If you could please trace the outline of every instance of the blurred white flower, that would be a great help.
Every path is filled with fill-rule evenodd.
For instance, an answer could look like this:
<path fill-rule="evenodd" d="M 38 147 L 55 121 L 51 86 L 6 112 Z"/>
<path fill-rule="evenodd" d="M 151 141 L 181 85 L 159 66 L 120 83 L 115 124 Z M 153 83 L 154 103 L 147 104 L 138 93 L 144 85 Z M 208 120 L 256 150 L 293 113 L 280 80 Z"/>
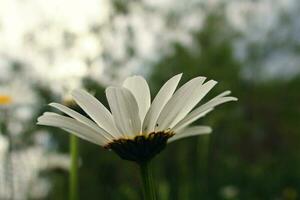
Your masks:
<path fill-rule="evenodd" d="M 55 153 L 48 153 L 44 146 L 38 145 L 34 145 L 30 147 L 20 150 L 15 150 L 8 152 L 9 145 L 8 144 L 8 139 L 2 135 L 0 135 L 0 199 L 10 199 L 12 193 L 15 200 L 24 200 L 28 199 L 28 194 L 30 194 L 34 197 L 35 196 L 41 196 L 45 198 L 51 186 L 50 183 L 44 184 L 43 187 L 36 187 L 38 183 L 40 183 L 41 177 L 40 179 L 39 174 L 42 170 L 51 169 L 55 169 L 59 168 L 67 171 L 69 167 L 69 159 L 68 155 L 66 155 Z M 8 158 L 11 162 L 6 162 Z M 49 181 L 44 179 L 44 183 Z"/>
<path fill-rule="evenodd" d="M 0 95 L 4 98 L 3 101 L 5 100 L 9 100 L 9 104 L 15 107 L 16 106 L 22 106 L 31 105 L 35 104 L 37 100 L 35 92 L 34 92 L 30 86 L 30 85 L 22 83 L 20 80 L 18 80 L 12 79 L 15 81 L 5 84 L 1 84 L 0 87 Z M 5 98 L 3 97 L 7 96 L 7 98 Z"/>
<path fill-rule="evenodd" d="M 11 105 L 13 101 L 11 96 L 5 95 L 1 95 L 0 93 L 0 106 L 6 106 Z"/>
<path fill-rule="evenodd" d="M 232 185 L 230 185 L 223 187 L 221 190 L 221 196 L 225 199 L 234 199 L 238 196 L 239 192 L 238 188 Z"/>

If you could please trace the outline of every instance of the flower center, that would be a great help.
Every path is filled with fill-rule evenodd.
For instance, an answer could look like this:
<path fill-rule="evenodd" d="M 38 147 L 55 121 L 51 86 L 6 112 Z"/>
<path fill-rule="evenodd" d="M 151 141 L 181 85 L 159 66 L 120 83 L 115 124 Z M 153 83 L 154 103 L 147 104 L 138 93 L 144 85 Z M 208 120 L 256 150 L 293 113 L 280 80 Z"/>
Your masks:
<path fill-rule="evenodd" d="M 139 135 L 135 137 L 132 139 L 123 139 L 123 138 L 115 140 L 112 142 L 107 144 L 104 148 L 113 150 L 116 153 L 123 159 L 131 161 L 140 162 L 144 162 L 149 160 L 153 158 L 153 157 L 164 149 L 167 143 L 167 140 L 174 135 L 174 133 L 170 131 L 162 131 L 158 132 L 153 132 L 146 136 L 144 135 Z"/>
<path fill-rule="evenodd" d="M 4 95 L 0 95 L 0 105 L 7 105 L 12 103 L 12 98 L 9 96 Z"/>

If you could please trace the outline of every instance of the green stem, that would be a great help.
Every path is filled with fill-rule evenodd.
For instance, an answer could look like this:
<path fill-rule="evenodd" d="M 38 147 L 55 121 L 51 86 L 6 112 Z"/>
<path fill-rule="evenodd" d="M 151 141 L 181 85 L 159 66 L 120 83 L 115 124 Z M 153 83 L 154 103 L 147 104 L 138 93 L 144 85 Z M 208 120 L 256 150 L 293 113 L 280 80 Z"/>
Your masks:
<path fill-rule="evenodd" d="M 6 158 L 6 162 L 4 162 L 5 167 L 4 170 L 8 172 L 5 173 L 5 178 L 8 184 L 9 184 L 10 192 L 10 199 L 14 199 L 15 195 L 14 194 L 14 175 L 13 156 L 13 140 L 12 135 L 8 131 L 7 126 L 9 117 L 8 114 L 8 110 L 6 109 L 5 108 L 3 112 L 4 118 L 3 122 L 0 127 L 0 128 L 3 135 L 7 136 L 9 144 Z"/>
<path fill-rule="evenodd" d="M 140 167 L 140 169 L 143 185 L 144 200 L 154 200 L 158 199 L 156 197 L 155 186 L 153 181 L 153 177 L 152 174 L 150 161 L 147 162 L 139 163 Z"/>
<path fill-rule="evenodd" d="M 7 169 L 7 173 L 9 177 L 9 182 L 11 191 L 10 196 L 11 199 L 14 199 L 15 195 L 14 194 L 14 188 L 15 190 L 14 184 L 15 176 L 14 178 L 14 173 L 13 156 L 13 141 L 12 137 L 8 132 L 9 148 L 7 154 L 8 154 L 8 158 L 7 163 L 8 167 Z"/>
<path fill-rule="evenodd" d="M 70 137 L 70 143 L 71 161 L 71 167 L 69 181 L 70 186 L 69 189 L 69 199 L 72 200 L 78 200 L 78 161 L 78 139 L 75 135 L 71 134 Z"/>

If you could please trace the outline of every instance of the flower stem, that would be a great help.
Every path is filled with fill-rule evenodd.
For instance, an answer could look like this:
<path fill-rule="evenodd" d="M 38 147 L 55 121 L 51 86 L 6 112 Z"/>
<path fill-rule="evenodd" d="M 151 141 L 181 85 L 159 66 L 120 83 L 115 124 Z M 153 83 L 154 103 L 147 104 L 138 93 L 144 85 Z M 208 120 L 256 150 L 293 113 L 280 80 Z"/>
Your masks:
<path fill-rule="evenodd" d="M 71 134 L 70 137 L 70 143 L 71 161 L 71 167 L 69 181 L 70 186 L 69 187 L 69 199 L 72 200 L 76 200 L 80 199 L 78 197 L 78 139 L 75 135 Z"/>
<path fill-rule="evenodd" d="M 10 189 L 10 199 L 14 199 L 15 195 L 14 193 L 15 191 L 14 183 L 15 179 L 14 171 L 13 158 L 13 138 L 9 131 L 8 132 L 7 126 L 9 117 L 8 114 L 8 110 L 6 109 L 5 108 L 3 112 L 4 118 L 4 119 L 2 123 L 0 123 L 0 131 L 3 135 L 7 136 L 8 142 L 8 150 L 5 159 L 4 165 L 4 169 L 6 172 L 4 175 L 5 181 L 7 182 Z"/>
<path fill-rule="evenodd" d="M 145 162 L 139 163 L 140 167 L 140 169 L 143 185 L 144 200 L 154 200 L 158 199 L 156 197 L 155 186 L 153 180 L 152 172 L 151 169 L 151 165 L 150 161 Z"/>

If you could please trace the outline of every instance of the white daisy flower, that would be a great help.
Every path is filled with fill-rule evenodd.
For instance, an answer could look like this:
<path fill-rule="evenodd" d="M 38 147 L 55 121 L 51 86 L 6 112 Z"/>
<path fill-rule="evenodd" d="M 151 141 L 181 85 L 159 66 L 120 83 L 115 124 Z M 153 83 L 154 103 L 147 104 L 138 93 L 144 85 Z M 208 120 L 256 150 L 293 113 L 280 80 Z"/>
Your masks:
<path fill-rule="evenodd" d="M 110 110 L 108 109 L 92 95 L 85 91 L 81 90 L 73 90 L 72 95 L 75 101 L 90 118 L 87 117 L 63 105 L 56 103 L 49 104 L 69 116 L 65 116 L 50 112 L 46 112 L 42 116 L 38 118 L 38 124 L 57 127 L 64 129 L 74 134 L 83 139 L 115 151 L 121 158 L 132 161 L 141 162 L 149 160 L 162 150 L 168 143 L 187 137 L 210 133 L 212 131 L 210 127 L 206 126 L 191 126 L 191 124 L 211 111 L 218 105 L 231 101 L 236 101 L 237 98 L 229 96 L 230 91 L 224 92 L 207 102 L 195 108 L 204 97 L 218 82 L 211 80 L 205 82 L 206 77 L 196 77 L 186 83 L 175 91 L 181 78 L 182 74 L 178 74 L 167 81 L 160 90 L 151 103 L 151 97 L 149 87 L 145 79 L 140 76 L 133 76 L 126 79 L 122 86 L 115 87 L 111 86 L 106 89 L 106 96 L 109 104 Z"/>
<path fill-rule="evenodd" d="M 6 106 L 11 105 L 13 101 L 11 96 L 7 95 L 1 95 L 0 93 L 0 106 Z"/>

